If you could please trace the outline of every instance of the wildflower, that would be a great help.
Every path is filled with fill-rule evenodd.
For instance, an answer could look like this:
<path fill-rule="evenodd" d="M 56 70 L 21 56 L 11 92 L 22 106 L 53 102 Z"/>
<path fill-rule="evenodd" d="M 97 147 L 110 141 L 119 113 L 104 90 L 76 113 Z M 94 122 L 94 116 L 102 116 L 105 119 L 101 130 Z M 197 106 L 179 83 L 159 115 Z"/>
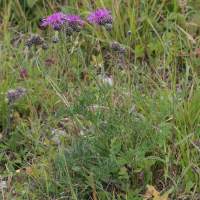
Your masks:
<path fill-rule="evenodd" d="M 26 122 L 27 124 L 31 124 L 31 123 L 28 119 Z"/>
<path fill-rule="evenodd" d="M 42 43 L 44 39 L 41 38 L 38 34 L 34 34 L 31 39 L 32 44 L 38 45 Z"/>
<path fill-rule="evenodd" d="M 19 125 L 19 121 L 15 120 L 14 123 L 14 124 Z"/>
<path fill-rule="evenodd" d="M 114 51 L 119 51 L 120 47 L 120 46 L 119 42 L 116 42 L 116 41 L 111 44 L 111 49 Z"/>
<path fill-rule="evenodd" d="M 103 25 L 108 22 L 106 22 L 104 21 L 112 19 L 111 12 L 112 11 L 104 9 L 100 9 L 96 11 L 89 16 L 87 17 L 87 21 L 90 23 L 95 22 L 95 25 L 100 24 L 98 25 Z"/>
<path fill-rule="evenodd" d="M 54 44 L 58 43 L 59 39 L 57 36 L 53 36 L 52 39 L 52 43 L 56 43 Z"/>
<path fill-rule="evenodd" d="M 24 95 L 25 95 L 26 88 L 25 90 L 23 87 L 19 86 L 19 88 L 18 86 L 16 90 L 18 91 L 19 98 L 20 98 Z"/>
<path fill-rule="evenodd" d="M 51 66 L 51 63 L 45 63 L 46 66 Z"/>
<path fill-rule="evenodd" d="M 48 46 L 46 44 L 42 44 L 42 48 L 44 51 L 48 49 Z"/>
<path fill-rule="evenodd" d="M 20 171 L 21 170 L 16 170 L 16 173 L 19 173 Z"/>
<path fill-rule="evenodd" d="M 21 79 L 22 78 L 26 78 L 24 77 L 28 78 L 29 76 L 27 74 L 28 71 L 25 69 L 23 69 L 20 74 Z"/>
<path fill-rule="evenodd" d="M 118 50 L 120 54 L 125 54 L 126 52 L 126 51 L 125 47 L 120 47 L 120 49 Z"/>
<path fill-rule="evenodd" d="M 18 117 L 19 116 L 14 116 L 14 119 L 17 119 Z"/>
<path fill-rule="evenodd" d="M 73 29 L 71 27 L 67 27 L 65 32 L 67 36 L 71 36 L 73 33 Z"/>
<path fill-rule="evenodd" d="M 172 43 L 171 41 L 166 41 L 168 42 L 164 44 L 166 45 L 164 46 L 169 47 L 173 44 Z"/>
<path fill-rule="evenodd" d="M 118 64 L 122 62 L 121 61 L 120 59 L 117 59 L 117 62 Z"/>
<path fill-rule="evenodd" d="M 56 13 L 48 17 L 47 18 L 42 20 L 43 21 L 41 25 L 44 29 L 49 23 L 53 29 L 56 30 L 60 30 L 63 26 L 63 25 L 67 23 L 68 15 L 69 14 L 63 15 L 63 13 L 61 12 L 57 13 Z"/>
<path fill-rule="evenodd" d="M 50 64 L 52 64 L 50 63 L 55 64 L 54 60 L 52 59 L 46 59 L 45 62 Z"/>
<path fill-rule="evenodd" d="M 78 25 L 78 23 L 82 25 L 82 24 L 85 22 L 80 19 L 79 18 L 79 17 L 74 15 L 70 15 L 67 20 L 68 22 L 68 27 L 72 28 L 74 30 L 72 31 L 77 31 Z"/>
<path fill-rule="evenodd" d="M 81 32 L 82 28 L 83 27 L 78 26 L 76 30 L 76 32 Z"/>
<path fill-rule="evenodd" d="M 32 45 L 33 44 L 31 39 L 27 39 L 25 43 L 25 47 L 26 46 L 30 48 Z"/>
<path fill-rule="evenodd" d="M 5 97 L 12 101 L 14 101 L 21 98 L 24 94 L 25 96 L 25 89 L 21 87 L 19 87 L 15 90 L 16 89 L 10 89 L 6 92 Z"/>
<path fill-rule="evenodd" d="M 43 144 L 46 146 L 47 144 L 44 140 Z"/>
<path fill-rule="evenodd" d="M 132 31 L 129 30 L 128 33 L 129 37 L 132 33 Z"/>
<path fill-rule="evenodd" d="M 77 47 L 75 50 L 76 54 L 78 51 Z"/>
<path fill-rule="evenodd" d="M 26 119 L 26 117 L 24 116 L 20 117 L 23 119 Z"/>
<path fill-rule="evenodd" d="M 44 44 L 45 40 L 42 38 L 40 38 L 39 43 L 39 44 L 43 45 L 41 44 Z"/>
<path fill-rule="evenodd" d="M 112 25 L 108 23 L 108 24 L 105 25 L 106 32 L 107 30 L 108 32 L 112 30 Z"/>

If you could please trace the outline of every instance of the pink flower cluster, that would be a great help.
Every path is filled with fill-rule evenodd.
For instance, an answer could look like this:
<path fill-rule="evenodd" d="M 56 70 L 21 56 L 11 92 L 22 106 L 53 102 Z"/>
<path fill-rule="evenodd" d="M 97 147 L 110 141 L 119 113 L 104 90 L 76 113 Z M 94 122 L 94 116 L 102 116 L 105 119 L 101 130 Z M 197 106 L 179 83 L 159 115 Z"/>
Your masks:
<path fill-rule="evenodd" d="M 46 59 L 45 62 L 46 67 L 47 66 L 51 66 L 51 64 L 55 64 L 54 60 L 52 59 Z"/>
<path fill-rule="evenodd" d="M 22 78 L 26 78 L 24 77 L 28 78 L 29 77 L 27 73 L 28 73 L 28 70 L 24 69 L 23 69 L 20 74 L 21 79 Z"/>

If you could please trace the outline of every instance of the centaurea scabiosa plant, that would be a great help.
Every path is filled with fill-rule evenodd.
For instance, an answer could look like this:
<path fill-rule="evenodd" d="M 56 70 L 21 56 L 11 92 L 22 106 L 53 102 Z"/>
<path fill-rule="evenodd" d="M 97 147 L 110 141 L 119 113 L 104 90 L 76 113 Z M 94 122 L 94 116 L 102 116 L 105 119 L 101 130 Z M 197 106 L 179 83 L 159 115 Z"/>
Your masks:
<path fill-rule="evenodd" d="M 59 31 L 64 25 L 65 24 L 67 23 L 68 18 L 68 14 L 65 14 L 65 15 L 61 12 L 57 13 L 56 13 L 42 20 L 42 24 L 41 25 L 44 29 L 49 23 L 53 29 L 57 31 Z"/>
<path fill-rule="evenodd" d="M 101 9 L 97 10 L 93 13 L 87 17 L 87 21 L 90 23 L 94 22 L 96 26 L 97 25 L 104 25 L 108 23 L 112 24 L 113 20 L 111 13 L 111 11 L 106 9 Z"/>

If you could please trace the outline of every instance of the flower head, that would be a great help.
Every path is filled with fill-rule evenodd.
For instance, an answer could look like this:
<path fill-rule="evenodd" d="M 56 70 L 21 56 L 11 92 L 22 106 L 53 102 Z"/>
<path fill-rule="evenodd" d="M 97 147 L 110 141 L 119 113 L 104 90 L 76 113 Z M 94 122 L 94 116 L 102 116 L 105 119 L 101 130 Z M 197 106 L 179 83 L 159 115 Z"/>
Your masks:
<path fill-rule="evenodd" d="M 93 13 L 89 16 L 87 17 L 87 21 L 90 23 L 95 22 L 96 26 L 98 24 L 104 23 L 104 20 L 108 20 L 112 18 L 111 13 L 111 11 L 109 10 L 103 9 L 99 9 L 101 10 L 98 10 Z"/>
<path fill-rule="evenodd" d="M 56 28 L 62 28 L 62 26 L 66 23 L 67 23 L 68 18 L 68 14 L 64 15 L 63 14 L 62 12 L 58 12 L 60 13 L 56 13 L 50 16 L 45 19 L 41 20 L 43 21 L 41 25 L 42 26 L 45 28 L 48 25 L 46 24 L 50 24 L 53 29 Z"/>
<path fill-rule="evenodd" d="M 45 61 L 45 65 L 51 66 L 51 62 L 53 64 L 55 64 L 54 60 L 52 59 L 46 59 Z"/>
<path fill-rule="evenodd" d="M 27 78 L 30 77 L 26 74 L 29 72 L 25 69 L 23 69 L 20 74 L 20 77 L 22 78 L 26 77 Z"/>
<path fill-rule="evenodd" d="M 17 87 L 17 89 L 10 89 L 6 92 L 5 97 L 12 101 L 14 101 L 21 98 L 24 94 L 25 96 L 25 89 L 21 87 Z"/>
<path fill-rule="evenodd" d="M 19 125 L 19 121 L 15 120 L 14 123 L 14 124 Z"/>
<path fill-rule="evenodd" d="M 84 21 L 79 18 L 80 17 L 73 15 L 68 16 L 68 20 L 67 18 L 68 23 L 75 22 L 73 21 L 77 22 L 82 25 L 84 22 Z"/>

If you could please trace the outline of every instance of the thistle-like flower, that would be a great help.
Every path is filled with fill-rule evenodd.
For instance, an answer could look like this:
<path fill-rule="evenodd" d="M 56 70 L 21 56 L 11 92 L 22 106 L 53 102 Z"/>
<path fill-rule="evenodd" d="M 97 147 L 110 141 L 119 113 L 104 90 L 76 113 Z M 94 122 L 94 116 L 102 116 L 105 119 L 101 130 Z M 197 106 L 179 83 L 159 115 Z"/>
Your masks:
<path fill-rule="evenodd" d="M 25 46 L 29 47 L 29 49 L 32 45 L 33 44 L 31 39 L 27 39 L 25 42 Z"/>
<path fill-rule="evenodd" d="M 126 51 L 125 47 L 120 47 L 120 49 L 118 50 L 120 54 L 125 54 L 126 52 Z"/>
<path fill-rule="evenodd" d="M 76 32 L 81 32 L 82 28 L 83 27 L 78 26 L 76 30 Z"/>
<path fill-rule="evenodd" d="M 52 39 L 52 43 L 56 43 L 54 44 L 58 43 L 59 39 L 57 36 L 53 36 Z"/>
<path fill-rule="evenodd" d="M 32 44 L 39 45 L 39 44 L 43 44 L 44 43 L 44 39 L 39 36 L 38 34 L 34 34 L 31 39 Z"/>
<path fill-rule="evenodd" d="M 116 41 L 111 44 L 111 49 L 114 51 L 119 51 L 120 47 L 120 46 L 119 42 Z"/>
<path fill-rule="evenodd" d="M 112 25 L 108 23 L 105 25 L 106 32 L 107 30 L 108 32 L 112 30 Z"/>
<path fill-rule="evenodd" d="M 103 9 L 99 9 L 101 10 L 98 10 L 93 13 L 89 16 L 87 17 L 87 21 L 90 23 L 95 22 L 95 25 L 99 24 L 100 25 L 104 25 L 105 23 L 109 23 L 106 21 L 112 19 L 111 12 L 110 10 Z"/>
<path fill-rule="evenodd" d="M 42 48 L 44 51 L 48 49 L 48 46 L 46 44 L 42 44 Z"/>
<path fill-rule="evenodd" d="M 67 23 L 68 15 L 69 14 L 63 15 L 63 13 L 62 12 L 56 13 L 50 16 L 45 19 L 41 20 L 43 21 L 41 25 L 42 26 L 45 28 L 49 23 L 54 30 L 58 30 L 58 29 L 60 30 L 63 26 L 63 25 Z"/>
<path fill-rule="evenodd" d="M 128 35 L 131 35 L 132 33 L 133 32 L 129 30 L 128 33 Z"/>
<path fill-rule="evenodd" d="M 81 25 L 85 22 L 79 18 L 79 17 L 74 15 L 70 15 L 67 20 L 68 22 L 68 27 L 72 28 L 74 30 L 72 31 L 77 31 L 78 27 L 78 24 L 82 24 Z M 80 31 L 80 28 L 79 29 Z"/>
<path fill-rule="evenodd" d="M 122 62 L 121 61 L 120 59 L 117 59 L 117 62 L 118 64 Z"/>
<path fill-rule="evenodd" d="M 71 27 L 67 27 L 65 31 L 65 32 L 67 36 L 71 36 L 73 33 L 73 29 Z"/>

